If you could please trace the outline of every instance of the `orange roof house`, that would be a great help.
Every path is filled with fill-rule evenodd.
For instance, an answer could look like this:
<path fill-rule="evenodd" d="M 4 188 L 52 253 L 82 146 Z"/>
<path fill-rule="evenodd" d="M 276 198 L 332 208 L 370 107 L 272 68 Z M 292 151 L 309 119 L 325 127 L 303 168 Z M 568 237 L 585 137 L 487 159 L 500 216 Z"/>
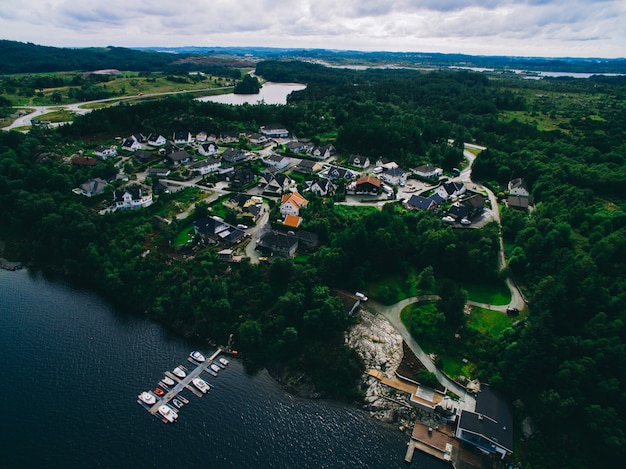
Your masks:
<path fill-rule="evenodd" d="M 294 228 L 298 228 L 299 227 L 303 220 L 301 217 L 295 215 L 287 214 L 283 222 L 284 225 Z"/>
<path fill-rule="evenodd" d="M 297 192 L 293 192 L 295 193 L 286 194 L 282 196 L 280 208 L 280 212 L 282 216 L 293 215 L 298 216 L 300 209 L 306 207 L 309 202 Z"/>

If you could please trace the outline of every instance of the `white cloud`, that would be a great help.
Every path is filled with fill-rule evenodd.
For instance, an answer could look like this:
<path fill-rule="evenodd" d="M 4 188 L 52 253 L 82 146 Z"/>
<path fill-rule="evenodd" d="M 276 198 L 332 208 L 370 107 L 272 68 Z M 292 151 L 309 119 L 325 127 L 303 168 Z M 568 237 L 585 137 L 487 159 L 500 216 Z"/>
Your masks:
<path fill-rule="evenodd" d="M 57 46 L 172 46 L 193 45 L 206 46 L 253 45 L 283 47 L 319 47 L 339 49 L 423 51 L 428 52 L 460 52 L 472 54 L 626 57 L 626 3 L 622 0 L 346 0 L 214 0 L 210 2 L 198 0 L 105 0 L 23 0 L 9 3 L 5 0 L 0 13 L 0 31 L 3 38 Z"/>

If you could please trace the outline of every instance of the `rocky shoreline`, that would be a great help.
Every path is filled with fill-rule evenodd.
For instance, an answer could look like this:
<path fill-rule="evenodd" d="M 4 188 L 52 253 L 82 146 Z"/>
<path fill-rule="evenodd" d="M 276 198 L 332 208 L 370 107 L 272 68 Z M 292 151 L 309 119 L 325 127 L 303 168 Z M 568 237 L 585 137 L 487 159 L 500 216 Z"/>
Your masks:
<path fill-rule="evenodd" d="M 379 371 L 389 378 L 396 378 L 395 372 L 403 361 L 403 339 L 386 319 L 363 310 L 359 314 L 360 322 L 348 330 L 345 337 L 346 343 L 355 350 L 364 361 L 366 369 L 373 369 Z M 364 408 L 369 411 L 371 417 L 390 424 L 396 424 L 401 431 L 410 431 L 419 413 L 408 401 L 406 394 L 391 388 L 383 384 L 377 379 L 365 373 L 362 378 L 361 388 L 365 395 L 365 401 Z"/>

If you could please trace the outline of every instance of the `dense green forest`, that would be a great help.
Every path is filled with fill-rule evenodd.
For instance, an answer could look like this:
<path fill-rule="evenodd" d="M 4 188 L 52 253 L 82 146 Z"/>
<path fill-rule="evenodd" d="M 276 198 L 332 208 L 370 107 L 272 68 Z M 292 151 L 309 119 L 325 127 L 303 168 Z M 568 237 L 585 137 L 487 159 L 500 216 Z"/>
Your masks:
<path fill-rule="evenodd" d="M 178 97 L 133 105 L 122 105 L 78 117 L 73 125 L 54 131 L 34 128 L 29 134 L 3 133 L 0 138 L 0 238 L 7 240 L 8 255 L 42 265 L 54 265 L 137 312 L 144 312 L 189 335 L 223 342 L 234 332 L 239 347 L 258 364 L 307 371 L 322 394 L 352 399 L 359 398 L 354 386 L 362 370 L 358 357 L 344 346 L 342 333 L 349 323 L 338 302 L 328 294 L 330 288 L 359 289 L 388 278 L 406 278 L 412 273 L 427 270 L 457 293 L 459 282 L 479 278 L 497 280 L 498 228 L 494 223 L 480 230 L 453 230 L 432 214 L 408 212 L 393 203 L 379 211 L 345 212 L 330 201 L 312 198 L 305 228 L 319 234 L 323 245 L 305 265 L 287 260 L 269 264 L 225 266 L 211 250 L 200 250 L 189 257 L 172 249 L 169 243 L 185 220 L 157 230 L 149 222 L 153 215 L 171 216 L 175 195 L 165 195 L 143 212 L 97 216 L 98 200 L 88 202 L 73 195 L 70 189 L 97 173 L 115 172 L 106 163 L 91 169 L 76 169 L 62 160 L 82 144 L 141 131 L 167 133 L 186 127 L 193 131 L 254 130 L 267 122 L 281 122 L 296 134 L 320 143 L 332 141 L 343 155 L 355 152 L 394 159 L 406 168 L 424 162 L 451 168 L 461 163 L 461 143 L 472 141 L 488 146 L 475 161 L 473 177 L 504 193 L 509 178 L 524 177 L 537 204 L 531 214 L 502 208 L 502 231 L 510 264 L 504 275 L 512 274 L 529 297 L 529 318 L 506 331 L 501 339 L 477 343 L 480 379 L 502 389 L 515 404 L 518 422 L 530 415 L 536 431 L 533 437 L 519 442 L 515 455 L 528 467 L 614 467 L 626 453 L 626 278 L 626 219 L 624 193 L 626 178 L 626 77 L 533 80 L 489 76 L 465 71 L 342 70 L 295 62 L 259 62 L 256 73 L 267 80 L 308 83 L 307 89 L 291 95 L 288 106 L 226 106 Z M 188 221 L 203 216 L 207 208 L 200 204 Z M 454 323 L 458 309 L 452 308 L 446 321 Z"/>

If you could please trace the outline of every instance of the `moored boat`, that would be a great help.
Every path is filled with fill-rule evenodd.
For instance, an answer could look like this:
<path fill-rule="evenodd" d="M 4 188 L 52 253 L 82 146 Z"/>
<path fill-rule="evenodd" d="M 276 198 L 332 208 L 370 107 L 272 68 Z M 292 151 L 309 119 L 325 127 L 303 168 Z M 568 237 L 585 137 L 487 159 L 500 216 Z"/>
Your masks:
<path fill-rule="evenodd" d="M 215 364 L 213 362 L 210 366 L 210 367 L 213 371 L 217 373 L 218 372 L 219 372 L 221 368 Z"/>
<path fill-rule="evenodd" d="M 163 417 L 165 421 L 172 423 L 173 422 L 177 419 L 178 415 L 175 411 L 175 410 L 166 405 L 161 405 L 158 409 L 159 414 Z"/>
<path fill-rule="evenodd" d="M 175 385 L 175 381 L 169 377 L 165 376 L 162 380 L 163 383 L 168 386 L 173 386 Z"/>
<path fill-rule="evenodd" d="M 222 357 L 218 357 L 220 358 L 218 359 L 221 364 L 225 366 L 229 364 L 228 360 Z"/>
<path fill-rule="evenodd" d="M 156 403 L 156 398 L 153 394 L 143 391 L 138 397 L 141 401 L 149 405 L 152 405 Z"/>
<path fill-rule="evenodd" d="M 181 366 L 177 366 L 175 369 L 174 367 L 173 374 L 176 376 L 182 379 L 183 378 L 185 378 L 186 374 L 183 370 Z"/>
<path fill-rule="evenodd" d="M 199 352 L 197 351 L 193 351 L 190 353 L 190 357 L 194 360 L 201 363 L 205 361 L 205 357 Z"/>
<path fill-rule="evenodd" d="M 165 392 L 160 388 L 156 387 L 152 392 L 156 395 L 159 396 L 163 396 Z"/>
<path fill-rule="evenodd" d="M 194 378 L 192 381 L 193 385 L 199 390 L 203 393 L 207 393 L 208 392 L 210 388 L 208 384 L 203 380 L 199 378 Z"/>
<path fill-rule="evenodd" d="M 183 405 L 183 403 L 177 399 L 175 397 L 172 401 L 172 404 L 178 409 L 180 409 Z"/>

